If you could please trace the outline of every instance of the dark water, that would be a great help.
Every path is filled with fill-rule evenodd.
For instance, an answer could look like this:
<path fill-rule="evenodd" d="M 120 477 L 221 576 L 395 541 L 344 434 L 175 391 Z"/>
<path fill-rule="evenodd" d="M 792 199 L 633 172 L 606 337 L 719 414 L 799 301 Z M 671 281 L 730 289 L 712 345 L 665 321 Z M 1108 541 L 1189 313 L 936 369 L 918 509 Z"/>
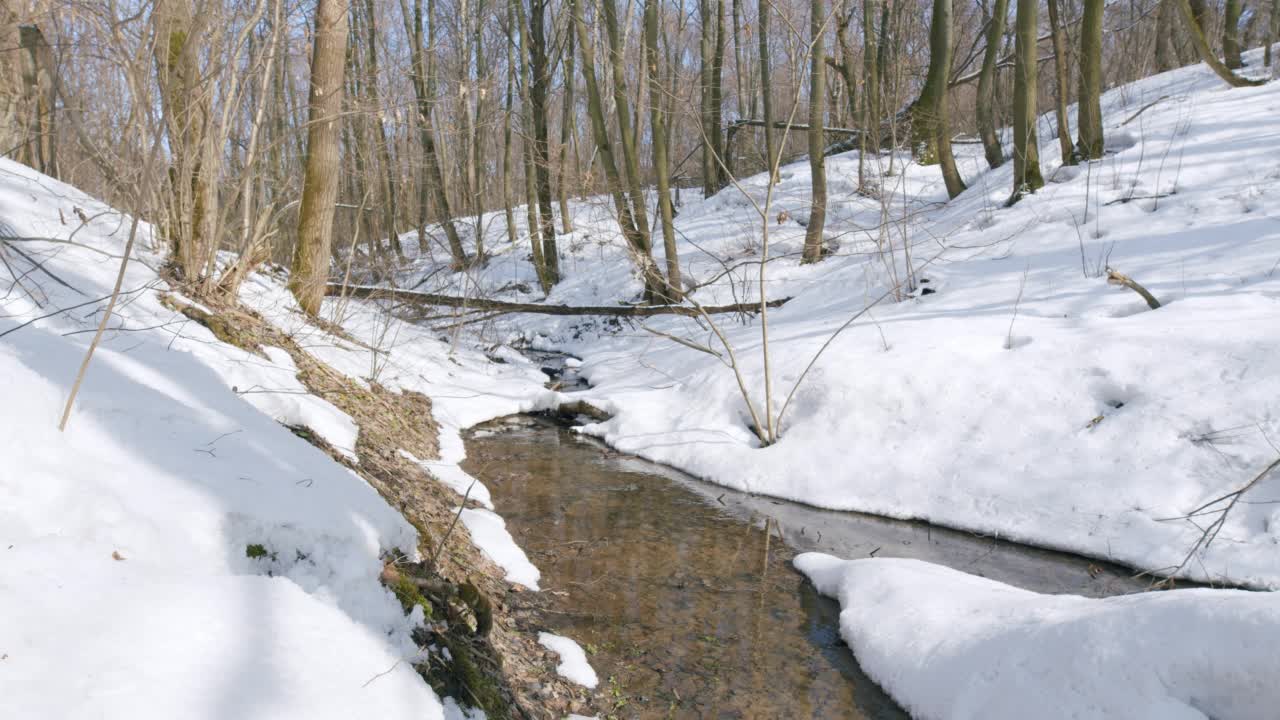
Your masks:
<path fill-rule="evenodd" d="M 466 470 L 489 486 L 497 509 L 541 573 L 543 592 L 516 596 L 536 625 L 576 639 L 587 651 L 607 699 L 602 718 L 906 718 L 906 714 L 862 672 L 838 635 L 838 604 L 819 595 L 789 564 L 796 551 L 820 550 L 844 557 L 889 556 L 922 558 L 1038 591 L 1101 595 L 1130 591 L 1140 586 L 1121 571 L 1077 558 L 913 523 L 827 511 L 730 491 L 619 453 L 552 420 L 523 416 L 495 421 L 468 434 Z"/>

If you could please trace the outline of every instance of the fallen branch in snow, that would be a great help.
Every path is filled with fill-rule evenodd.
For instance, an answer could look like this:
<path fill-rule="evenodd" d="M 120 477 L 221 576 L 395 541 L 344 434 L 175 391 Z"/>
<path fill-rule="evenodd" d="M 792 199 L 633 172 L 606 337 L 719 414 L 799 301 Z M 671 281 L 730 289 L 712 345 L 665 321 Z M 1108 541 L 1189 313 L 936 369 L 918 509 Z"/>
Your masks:
<path fill-rule="evenodd" d="M 513 302 L 436 294 L 382 287 L 356 286 L 346 288 L 347 294 L 352 297 L 393 299 L 408 303 L 485 310 L 506 313 L 523 313 L 553 315 L 596 315 L 620 317 L 647 317 L 672 314 L 690 317 L 701 317 L 706 314 L 749 313 L 759 310 L 759 303 L 744 303 L 720 306 L 691 307 L 684 305 L 610 306 L 576 306 Z M 768 307 L 778 307 L 788 302 L 791 298 L 782 298 L 767 302 Z M 342 285 L 330 283 L 327 294 L 334 295 L 341 293 Z"/>
<path fill-rule="evenodd" d="M 1138 117 L 1144 112 L 1159 103 L 1169 98 L 1171 96 L 1165 95 L 1145 105 L 1139 109 L 1121 123 L 1120 124 L 1120 128 L 1128 124 Z"/>
<path fill-rule="evenodd" d="M 1152 310 L 1161 308 L 1161 304 L 1146 288 L 1129 277 L 1107 266 L 1107 283 L 1127 287 L 1142 296 Z"/>
<path fill-rule="evenodd" d="M 1185 515 L 1158 519 L 1165 522 L 1179 520 L 1184 520 L 1196 525 L 1195 518 L 1217 513 L 1218 517 L 1206 527 L 1202 528 L 1201 535 L 1181 562 L 1166 573 L 1162 571 L 1153 571 L 1169 576 L 1162 582 L 1167 583 L 1188 564 L 1195 555 L 1206 551 L 1218 535 L 1230 513 L 1244 495 L 1280 465 L 1280 455 L 1242 487 L 1202 504 Z M 1224 502 L 1226 506 L 1216 509 L 1209 509 Z"/>

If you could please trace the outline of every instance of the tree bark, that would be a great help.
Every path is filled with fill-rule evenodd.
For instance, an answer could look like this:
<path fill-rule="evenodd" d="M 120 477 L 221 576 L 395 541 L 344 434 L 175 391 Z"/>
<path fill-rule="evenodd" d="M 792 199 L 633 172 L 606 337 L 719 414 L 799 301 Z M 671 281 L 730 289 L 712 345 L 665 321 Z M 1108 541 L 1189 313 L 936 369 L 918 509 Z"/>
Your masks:
<path fill-rule="evenodd" d="M 560 280 L 559 262 L 555 231 L 551 187 L 547 96 L 550 79 L 550 69 L 545 36 L 545 16 L 548 0 L 531 0 L 529 4 L 529 51 L 531 73 L 530 100 L 534 131 L 533 146 L 533 156 L 540 221 L 540 230 L 544 270 L 544 293 Z"/>
<path fill-rule="evenodd" d="M 425 231 L 428 198 L 433 199 L 440 216 L 439 221 L 445 233 L 454 271 L 463 270 L 469 263 L 453 219 L 446 184 L 437 151 L 433 118 L 434 84 L 423 39 L 423 13 L 422 0 L 414 0 L 414 8 L 411 15 L 405 0 L 400 1 L 406 32 L 411 42 L 411 78 L 415 93 L 420 144 L 423 152 L 423 171 L 419 179 L 420 197 L 419 220 L 419 248 L 424 254 L 427 250 Z M 427 21 L 435 25 L 434 2 L 429 0 L 427 8 Z"/>
<path fill-rule="evenodd" d="M 762 108 L 766 149 L 766 163 L 768 167 L 770 185 L 776 184 L 778 180 L 777 167 L 780 163 L 779 150 L 776 146 L 773 124 L 771 71 L 769 59 L 769 15 L 772 2 L 768 0 L 759 0 L 758 11 L 758 48 L 760 64 Z"/>
<path fill-rule="evenodd" d="M 557 185 L 563 232 L 567 234 L 574 232 L 568 197 L 568 153 L 573 135 L 574 87 L 575 87 L 574 68 L 576 53 L 574 45 L 576 34 L 571 20 L 566 27 L 566 42 L 563 56 L 564 68 L 564 93 L 562 108 L 558 165 L 559 173 Z"/>
<path fill-rule="evenodd" d="M 1005 160 L 1002 146 L 999 141 L 994 112 L 994 88 L 1001 41 L 1004 34 L 1010 0 L 995 0 L 994 6 L 987 30 L 983 61 L 979 75 L 976 104 L 977 125 L 986 160 L 990 168 L 994 169 L 1001 166 Z"/>
<path fill-rule="evenodd" d="M 880 144 L 881 100 L 882 87 L 879 81 L 877 36 L 874 24 L 877 0 L 863 0 L 864 73 L 865 77 L 865 85 L 863 106 L 866 119 L 864 123 L 865 152 L 878 153 Z"/>
<path fill-rule="evenodd" d="M 659 70 L 657 0 L 645 0 L 643 13 L 646 68 L 648 81 L 654 170 L 656 177 L 659 213 L 662 229 L 667 276 L 666 299 L 670 301 L 680 301 L 682 282 L 673 221 L 674 215 L 670 192 L 670 167 L 666 121 L 662 96 L 663 86 Z"/>
<path fill-rule="evenodd" d="M 342 112 L 345 57 L 348 27 L 345 3 L 341 0 L 318 0 L 317 4 L 309 97 L 307 148 L 299 221 L 298 240 L 293 260 L 289 285 L 303 311 L 313 316 L 318 314 L 328 281 L 332 227 L 340 174 L 339 121 Z"/>
<path fill-rule="evenodd" d="M 1166 72 L 1177 66 L 1177 60 L 1173 44 L 1175 15 L 1176 11 L 1173 5 L 1174 0 L 1158 0 L 1159 4 L 1157 15 L 1155 34 L 1154 63 L 1157 72 Z"/>
<path fill-rule="evenodd" d="M 651 301 L 662 295 L 663 280 L 650 254 L 648 234 L 640 232 L 633 214 L 633 207 L 625 196 L 623 180 L 618 170 L 605 119 L 603 101 L 595 71 L 596 64 L 593 41 L 585 21 L 581 0 L 569 0 L 577 33 L 581 59 L 580 70 L 587 91 L 588 109 L 600 163 L 604 169 L 610 194 L 614 203 L 620 229 L 631 249 L 642 275 L 646 300 Z M 616 110 L 619 116 L 626 115 L 625 103 Z M 624 131 L 623 138 L 630 134 Z"/>
<path fill-rule="evenodd" d="M 1038 0 L 1018 0 L 1015 36 L 1015 81 L 1013 114 L 1014 154 L 1014 187 L 1009 204 L 1016 202 L 1024 193 L 1033 193 L 1044 185 L 1039 165 L 1036 129 L 1037 70 Z M 1086 18 L 1089 12 L 1088 3 L 1094 3 L 1101 7 L 1103 0 L 1086 0 Z"/>
<path fill-rule="evenodd" d="M 1239 25 L 1243 9 L 1241 0 L 1226 0 L 1223 19 L 1223 38 L 1222 42 L 1224 59 L 1224 63 L 1228 69 L 1241 69 L 1244 65 L 1241 56 L 1241 46 L 1239 34 Z"/>
<path fill-rule="evenodd" d="M 819 262 L 823 257 L 823 244 L 827 196 L 823 132 L 825 97 L 825 68 L 824 49 L 825 13 L 824 0 L 811 0 L 810 75 L 808 147 L 812 189 L 810 214 L 806 229 L 802 258 L 802 263 Z"/>
<path fill-rule="evenodd" d="M 1066 43 L 1064 27 L 1059 14 L 1059 0 L 1047 0 L 1052 47 L 1054 52 L 1054 62 L 1056 86 L 1055 103 L 1055 118 L 1063 165 L 1074 165 L 1071 139 L 1067 113 L 1069 89 Z"/>
<path fill-rule="evenodd" d="M 954 198 L 966 189 L 956 166 L 950 140 L 948 84 L 950 73 L 952 47 L 952 0 L 933 0 L 932 15 L 930 27 L 930 58 L 926 83 L 912 110 L 913 151 L 917 153 L 922 164 L 939 163 L 949 197 Z"/>
<path fill-rule="evenodd" d="M 1101 68 L 1103 14 L 1106 0 L 1085 0 L 1081 29 L 1080 87 L 1078 102 L 1078 140 L 1074 151 L 1078 160 L 1094 160 L 1102 157 L 1104 150 L 1104 142 L 1100 101 L 1102 79 Z"/>

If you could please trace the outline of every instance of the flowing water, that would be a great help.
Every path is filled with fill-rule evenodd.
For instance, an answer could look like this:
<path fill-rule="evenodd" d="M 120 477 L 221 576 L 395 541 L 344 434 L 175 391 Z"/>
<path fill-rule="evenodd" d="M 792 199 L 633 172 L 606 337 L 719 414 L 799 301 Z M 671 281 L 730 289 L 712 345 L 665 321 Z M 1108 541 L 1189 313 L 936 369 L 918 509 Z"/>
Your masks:
<path fill-rule="evenodd" d="M 1042 592 L 1066 592 L 1095 596 L 1131 591 L 1140 587 L 1121 570 L 1079 558 L 915 523 L 830 511 L 734 492 L 612 450 L 550 417 L 515 416 L 481 426 L 468 434 L 466 470 L 487 485 L 510 531 L 542 572 L 542 592 L 513 594 L 515 609 L 526 624 L 577 639 L 600 676 L 605 700 L 602 718 L 906 718 L 906 714 L 863 673 L 838 635 L 838 604 L 820 596 L 789 564 L 797 551 L 819 550 L 844 557 L 917 557 Z"/>
<path fill-rule="evenodd" d="M 796 552 L 820 551 L 843 557 L 910 557 L 934 562 L 1040 592 L 1101 596 L 1135 591 L 1146 587 L 1119 567 L 977 535 L 856 513 L 837 512 L 730 490 L 613 450 L 597 440 L 577 433 L 566 417 L 524 415 L 500 419 L 468 432 L 466 470 L 487 484 L 513 535 L 541 570 L 543 592 L 514 594 L 515 611 L 525 624 L 574 638 L 585 648 L 602 681 L 603 718 L 907 718 L 907 714 L 863 673 L 838 633 L 838 603 L 820 596 L 790 565 Z M 560 355 L 537 355 L 556 388 L 569 392 L 584 386 Z"/>

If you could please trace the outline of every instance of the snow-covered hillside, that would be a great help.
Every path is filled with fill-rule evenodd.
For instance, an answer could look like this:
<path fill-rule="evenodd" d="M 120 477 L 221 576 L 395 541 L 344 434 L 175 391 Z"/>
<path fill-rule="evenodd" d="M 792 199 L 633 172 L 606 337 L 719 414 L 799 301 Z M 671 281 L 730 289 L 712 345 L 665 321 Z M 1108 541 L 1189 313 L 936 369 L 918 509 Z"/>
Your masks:
<path fill-rule="evenodd" d="M 1213 515 L 1176 519 L 1250 481 L 1280 452 L 1280 133 L 1276 129 L 1280 85 L 1230 90 L 1203 66 L 1192 66 L 1113 90 L 1104 97 L 1108 155 L 1085 166 L 1061 168 L 1050 115 L 1042 119 L 1041 158 L 1049 185 L 1011 208 L 1003 207 L 1011 188 L 1011 167 L 987 171 L 978 145 L 957 145 L 969 190 L 948 203 L 938 169 L 895 158 L 895 174 L 879 177 L 885 202 L 856 194 L 857 153 L 828 159 L 830 198 L 827 236 L 839 250 L 818 265 L 798 264 L 808 200 L 807 164 L 784 166 L 771 213 L 767 296 L 792 300 L 768 315 L 774 417 L 805 367 L 837 328 L 906 276 L 901 239 L 906 236 L 921 285 L 907 299 L 882 301 L 835 339 L 799 386 L 781 422 L 781 441 L 761 449 L 733 373 L 723 360 L 643 330 L 641 324 L 527 316 L 495 320 L 483 337 L 569 351 L 584 357 L 581 371 L 594 385 L 585 395 L 614 416 L 584 429 L 615 446 L 728 486 L 828 507 L 929 521 L 1075 552 L 1206 581 L 1280 588 L 1280 477 L 1262 481 L 1234 508 L 1208 552 L 1182 563 Z M 702 305 L 756 299 L 761 248 L 761 219 L 743 193 L 763 202 L 765 177 L 756 175 L 703 202 L 686 196 L 677 221 L 681 263 Z M 547 302 L 581 305 L 633 301 L 641 290 L 603 200 L 578 203 L 574 234 L 560 237 L 564 275 Z M 497 256 L 483 269 L 452 277 L 445 289 L 528 300 L 538 297 L 526 245 L 505 246 L 500 212 L 488 232 Z M 760 320 L 720 318 L 758 412 L 765 404 Z M 646 327 L 725 351 L 704 322 L 670 317 L 646 320 Z M 1135 292 L 1106 283 L 1108 265 L 1139 281 L 1164 304 L 1153 312 Z M 423 259 L 398 284 L 411 287 L 438 267 Z M 887 170 L 887 154 L 867 164 Z"/>
<path fill-rule="evenodd" d="M 62 433 L 57 428 L 64 403 L 112 288 L 129 227 L 128 219 L 74 189 L 7 160 L 0 160 L 0 287 L 0 544 L 0 716 L 16 718 L 404 718 L 463 717 L 452 698 L 439 699 L 412 667 L 425 659 L 409 635 L 423 613 L 409 615 L 379 581 L 385 552 L 417 553 L 418 532 L 363 479 L 284 427 L 305 426 L 346 457 L 355 458 L 357 429 L 351 417 L 303 387 L 289 353 L 272 346 L 253 353 L 220 341 L 207 328 L 172 309 L 187 300 L 167 292 L 146 225 L 123 283 L 123 293 Z M 356 382 L 429 394 L 440 431 L 441 454 L 422 462 L 444 482 L 466 488 L 458 427 L 533 406 L 544 376 L 527 364 L 498 365 L 352 304 L 343 315 L 356 341 L 338 339 L 307 323 L 278 279 L 256 274 L 243 288 L 244 302 L 260 310 L 294 341 Z"/>

